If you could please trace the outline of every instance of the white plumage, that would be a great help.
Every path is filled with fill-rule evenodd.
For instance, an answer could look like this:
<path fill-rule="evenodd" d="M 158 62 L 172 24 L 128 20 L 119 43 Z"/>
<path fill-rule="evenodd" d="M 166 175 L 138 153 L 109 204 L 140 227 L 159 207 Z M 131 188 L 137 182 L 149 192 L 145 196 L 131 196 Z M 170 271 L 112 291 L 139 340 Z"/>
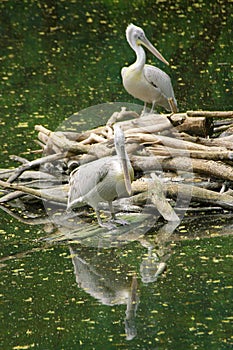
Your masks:
<path fill-rule="evenodd" d="M 114 142 L 117 155 L 115 156 L 101 158 L 92 162 L 80 166 L 71 173 L 70 178 L 70 188 L 68 196 L 68 202 L 67 209 L 69 210 L 77 207 L 81 207 L 87 204 L 91 206 L 96 212 L 99 225 L 103 227 L 113 228 L 113 225 L 109 223 L 103 223 L 100 217 L 99 210 L 99 202 L 108 202 L 110 211 L 112 215 L 112 219 L 118 222 L 121 220 L 115 220 L 115 215 L 112 208 L 112 201 L 119 197 L 127 196 L 131 194 L 131 182 L 133 179 L 133 169 L 125 149 L 125 141 L 124 134 L 120 127 L 117 124 L 114 128 Z"/>
<path fill-rule="evenodd" d="M 146 58 L 145 52 L 141 45 L 143 45 L 155 55 L 159 59 L 166 64 L 169 64 L 165 59 L 146 37 L 144 32 L 140 27 L 130 24 L 127 28 L 126 33 L 126 37 L 129 44 L 136 54 L 136 61 L 128 67 L 122 68 L 121 72 L 123 83 L 123 85 L 128 93 L 141 100 L 145 102 L 144 112 L 146 108 L 146 103 L 152 103 L 152 112 L 155 105 L 163 106 L 167 111 L 177 112 L 177 105 L 170 77 L 162 70 L 154 66 L 145 64 Z"/>

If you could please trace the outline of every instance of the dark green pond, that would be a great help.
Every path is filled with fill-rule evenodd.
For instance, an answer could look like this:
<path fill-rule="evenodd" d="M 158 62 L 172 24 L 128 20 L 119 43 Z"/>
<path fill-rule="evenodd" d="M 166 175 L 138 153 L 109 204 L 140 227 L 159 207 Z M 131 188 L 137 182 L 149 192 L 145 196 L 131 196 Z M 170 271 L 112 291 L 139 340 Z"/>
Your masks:
<path fill-rule="evenodd" d="M 174 350 L 201 349 L 220 350 L 231 349 L 233 345 L 232 323 L 233 319 L 232 299 L 233 295 L 232 271 L 233 243 L 232 235 L 233 217 L 230 213 L 203 214 L 183 221 L 166 240 L 162 234 L 164 228 L 162 220 L 159 228 L 143 237 L 136 234 L 111 248 L 105 247 L 100 240 L 93 244 L 84 243 L 54 244 L 40 240 L 52 230 L 50 223 L 33 224 L 33 219 L 20 221 L 1 209 L 0 235 L 0 348 L 4 350 L 13 349 L 66 349 L 125 349 Z M 180 111 L 196 109 L 211 110 L 233 110 L 232 79 L 232 1 L 158 1 L 61 1 L 5 0 L 0 3 L 1 90 L 0 119 L 1 169 L 17 165 L 9 158 L 13 153 L 31 159 L 37 156 L 31 151 L 39 149 L 34 140 L 38 137 L 33 126 L 40 124 L 54 130 L 74 113 L 88 107 L 107 102 L 141 103 L 126 93 L 121 82 L 120 69 L 134 61 L 134 53 L 125 40 L 125 29 L 130 22 L 143 27 L 148 37 L 170 63 L 170 67 L 165 67 L 148 53 L 147 60 L 165 70 L 171 76 Z M 103 124 L 107 120 L 90 117 L 84 120 L 80 118 L 80 130 Z M 167 270 L 156 279 L 157 255 L 162 256 L 167 265 Z"/>

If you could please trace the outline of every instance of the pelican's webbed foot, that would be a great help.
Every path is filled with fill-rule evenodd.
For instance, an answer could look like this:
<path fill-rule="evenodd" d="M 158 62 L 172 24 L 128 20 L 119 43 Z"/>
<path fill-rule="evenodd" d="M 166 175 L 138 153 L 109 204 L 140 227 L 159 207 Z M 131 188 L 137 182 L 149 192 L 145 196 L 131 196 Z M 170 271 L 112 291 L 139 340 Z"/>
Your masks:
<path fill-rule="evenodd" d="M 117 218 L 114 212 L 112 212 L 111 215 L 112 215 L 111 222 L 113 222 L 120 225 L 125 226 L 123 225 L 128 225 L 129 223 L 125 220 Z"/>
<path fill-rule="evenodd" d="M 103 222 L 100 216 L 100 214 L 98 210 L 96 210 L 96 214 L 99 226 L 105 228 L 107 228 L 109 230 L 115 229 L 116 227 L 117 226 L 113 223 L 109 222 Z"/>
<path fill-rule="evenodd" d="M 108 202 L 109 206 L 109 209 L 111 214 L 111 218 L 110 223 L 122 225 L 123 226 L 128 224 L 128 222 L 124 220 L 120 219 L 117 218 L 113 209 L 112 202 Z"/>
<path fill-rule="evenodd" d="M 111 219 L 111 222 L 113 222 L 120 225 L 125 226 L 123 225 L 128 225 L 129 224 L 126 220 L 120 219 L 118 219 L 115 217 Z"/>
<path fill-rule="evenodd" d="M 101 227 L 106 228 L 109 230 L 116 229 L 116 225 L 110 222 L 103 223 L 102 221 L 100 222 L 98 222 Z"/>

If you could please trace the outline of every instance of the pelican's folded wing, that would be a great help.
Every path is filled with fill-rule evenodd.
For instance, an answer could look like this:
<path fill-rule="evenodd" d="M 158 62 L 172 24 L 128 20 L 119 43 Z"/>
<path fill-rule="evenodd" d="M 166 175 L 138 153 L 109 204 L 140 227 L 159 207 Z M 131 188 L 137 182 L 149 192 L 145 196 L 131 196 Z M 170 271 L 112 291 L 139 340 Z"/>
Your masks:
<path fill-rule="evenodd" d="M 168 97 L 174 98 L 174 92 L 172 86 L 170 77 L 163 71 L 156 67 L 149 65 L 145 65 L 144 70 L 144 75 L 147 80 L 156 87 L 160 89 L 163 94 Z"/>
<path fill-rule="evenodd" d="M 106 157 L 81 166 L 73 171 L 70 176 L 70 187 L 68 195 L 68 208 L 72 208 L 85 205 L 86 204 L 85 197 L 105 178 L 108 173 L 109 169 L 109 157 Z"/>

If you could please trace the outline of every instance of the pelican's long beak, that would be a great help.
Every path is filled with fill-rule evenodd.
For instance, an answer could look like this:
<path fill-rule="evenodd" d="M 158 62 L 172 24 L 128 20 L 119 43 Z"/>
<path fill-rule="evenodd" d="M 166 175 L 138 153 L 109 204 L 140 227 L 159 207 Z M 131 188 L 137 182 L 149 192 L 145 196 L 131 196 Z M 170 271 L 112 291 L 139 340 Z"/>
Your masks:
<path fill-rule="evenodd" d="M 156 57 L 161 61 L 166 64 L 169 65 L 169 63 L 162 55 L 151 43 L 145 36 L 138 41 L 143 45 Z"/>
<path fill-rule="evenodd" d="M 130 195 L 132 191 L 131 186 L 131 181 L 129 165 L 129 160 L 125 147 L 125 141 L 124 134 L 121 128 L 118 124 L 114 124 L 114 139 L 116 151 L 120 160 L 123 169 L 123 173 L 126 190 L 129 196 Z"/>
<path fill-rule="evenodd" d="M 125 149 L 122 149 L 122 155 L 121 160 L 123 171 L 124 178 L 125 184 L 126 189 L 129 196 L 130 196 L 132 191 L 131 184 L 131 179 L 129 170 L 128 165 L 127 158 L 125 154 Z"/>

